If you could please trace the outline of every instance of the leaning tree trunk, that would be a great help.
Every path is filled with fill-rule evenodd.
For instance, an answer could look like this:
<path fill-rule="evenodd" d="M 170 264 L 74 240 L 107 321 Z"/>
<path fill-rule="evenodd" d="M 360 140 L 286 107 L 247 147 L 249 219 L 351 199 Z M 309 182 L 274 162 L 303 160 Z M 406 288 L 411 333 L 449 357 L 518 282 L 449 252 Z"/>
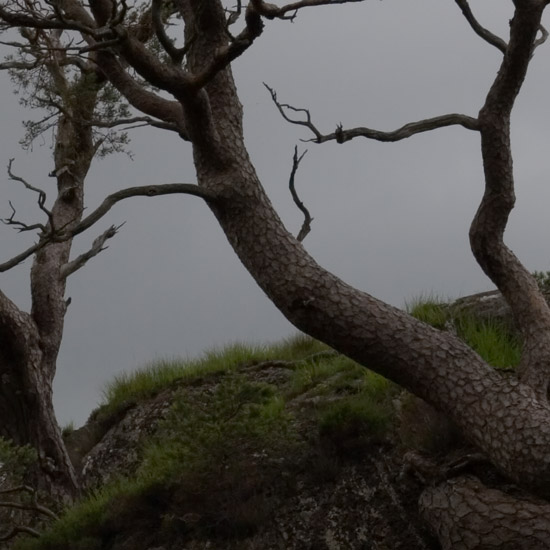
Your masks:
<path fill-rule="evenodd" d="M 212 209 L 238 256 L 267 295 L 294 325 L 366 366 L 395 381 L 449 415 L 469 441 L 483 451 L 501 472 L 529 490 L 550 497 L 550 410 L 546 397 L 548 366 L 550 313 L 533 279 L 502 243 L 502 235 L 511 206 L 510 193 L 512 189 L 507 117 L 524 76 L 543 9 L 543 3 L 521 10 L 520 6 L 512 23 L 512 38 L 501 69 L 480 119 L 488 191 L 470 233 L 475 256 L 509 301 L 527 342 L 523 381 L 503 377 L 456 337 L 430 328 L 397 309 L 351 287 L 319 266 L 285 229 L 264 192 L 244 146 L 241 109 L 229 68 L 218 72 L 202 89 L 193 89 L 193 83 L 174 93 L 182 102 L 189 136 L 193 144 L 199 185 L 220 197 Z M 220 3 L 191 0 L 187 26 L 200 29 L 188 60 L 188 69 L 203 78 L 225 45 L 223 12 Z M 499 529 L 510 517 L 489 507 L 482 520 L 495 532 L 502 533 L 501 543 L 517 544 L 518 532 L 508 536 Z M 464 502 L 474 508 L 479 505 L 473 492 L 464 491 L 461 504 L 452 498 L 444 505 L 450 517 L 461 517 Z M 550 538 L 550 518 L 544 514 L 537 514 L 537 534 L 546 533 Z M 261 20 L 249 9 L 247 23 L 261 29 Z M 516 501 L 513 512 L 532 508 L 529 502 Z M 526 538 L 522 548 L 535 548 Z M 425 496 L 424 507 L 429 508 L 430 500 Z"/>
<path fill-rule="evenodd" d="M 550 347 L 550 313 L 532 277 L 504 245 L 502 237 L 513 201 L 513 182 L 509 135 L 510 112 L 525 75 L 546 0 L 515 0 L 516 13 L 511 23 L 511 41 L 505 49 L 503 64 L 477 120 L 471 126 L 480 131 L 486 181 L 486 193 L 470 232 L 472 248 L 479 263 L 508 300 L 526 343 L 520 379 L 499 374 L 454 335 L 435 330 L 395 308 L 353 288 L 319 266 L 296 239 L 288 233 L 263 190 L 244 145 L 241 108 L 229 65 L 262 33 L 263 19 L 281 16 L 276 6 L 257 0 L 251 0 L 246 9 L 245 29 L 231 40 L 228 35 L 224 9 L 220 0 L 175 0 L 187 28 L 185 70 L 180 67 L 179 49 L 165 46 L 174 63 L 162 64 L 130 34 L 116 32 L 118 51 L 144 80 L 172 94 L 181 104 L 185 121 L 185 138 L 191 140 L 199 186 L 208 193 L 210 205 L 233 249 L 264 292 L 295 326 L 408 389 L 448 415 L 461 430 L 465 437 L 485 454 L 498 470 L 526 489 L 550 498 L 550 410 L 546 394 Z M 422 503 L 435 529 L 446 529 L 446 523 L 435 512 L 436 502 L 443 503 L 443 512 L 456 520 L 469 507 L 484 506 L 468 487 L 459 499 L 444 499 L 426 494 Z M 151 98 L 139 94 L 122 74 L 123 68 L 105 65 L 108 78 L 139 108 L 152 110 Z M 488 529 L 503 536 L 502 545 L 515 544 L 522 538 L 501 529 L 510 516 L 488 506 L 478 531 Z M 109 25 L 112 3 L 98 0 L 90 3 L 98 28 Z M 157 99 L 154 105 L 158 118 L 170 121 L 172 106 Z M 550 534 L 550 519 L 537 508 L 537 531 Z M 524 518 L 533 503 L 514 499 L 514 510 Z M 489 502 L 494 495 L 488 491 L 483 498 Z M 528 541 L 517 548 L 534 548 Z M 439 532 L 440 540 L 446 540 L 444 531 Z"/>
<path fill-rule="evenodd" d="M 501 471 L 516 481 L 550 495 L 550 407 L 530 386 L 502 376 L 491 368 L 474 352 L 454 336 L 430 328 L 401 311 L 349 286 L 319 266 L 285 229 L 265 194 L 245 149 L 242 127 L 242 113 L 229 68 L 217 74 L 203 89 L 195 91 L 192 86 L 183 86 L 178 95 L 184 109 L 187 127 L 193 145 L 199 184 L 220 197 L 213 209 L 228 239 L 241 260 L 264 291 L 293 324 L 302 330 L 322 340 L 368 367 L 399 383 L 449 415 L 473 443 L 484 451 Z M 194 10 L 194 24 L 203 30 L 194 42 L 188 66 L 195 74 L 201 74 L 225 44 L 223 9 L 217 2 L 209 2 L 207 7 L 199 1 L 190 3 Z M 539 26 L 540 14 L 521 14 L 516 33 L 526 32 L 524 19 L 529 19 L 531 35 Z"/>

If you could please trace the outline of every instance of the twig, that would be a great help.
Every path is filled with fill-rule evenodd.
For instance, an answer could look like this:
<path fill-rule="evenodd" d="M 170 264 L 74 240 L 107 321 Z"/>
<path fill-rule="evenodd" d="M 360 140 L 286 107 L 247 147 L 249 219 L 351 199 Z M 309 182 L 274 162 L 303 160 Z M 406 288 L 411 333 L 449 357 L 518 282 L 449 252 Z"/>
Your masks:
<path fill-rule="evenodd" d="M 43 232 L 47 231 L 43 224 L 38 223 L 30 225 L 15 219 L 14 218 L 16 211 L 11 201 L 7 201 L 12 211 L 12 213 L 9 218 L 5 218 L 1 220 L 5 225 L 9 225 L 17 227 L 18 231 L 21 232 L 31 231 L 37 229 Z"/>
<path fill-rule="evenodd" d="M 269 92 L 273 101 L 278 109 L 282 117 L 288 122 L 292 124 L 304 126 L 310 130 L 315 135 L 318 142 L 323 136 L 311 121 L 311 116 L 309 110 L 302 108 L 297 108 L 287 104 L 278 103 L 276 91 L 264 82 L 263 84 Z M 307 120 L 298 120 L 290 118 L 284 110 L 287 109 L 297 113 L 303 113 Z"/>
<path fill-rule="evenodd" d="M 289 180 L 289 188 L 294 202 L 304 215 L 304 221 L 300 230 L 296 238 L 301 243 L 311 230 L 311 223 L 313 220 L 308 210 L 299 198 L 295 188 L 295 176 L 301 161 L 307 152 L 307 149 L 298 157 L 298 149 L 295 145 L 292 168 Z"/>
<path fill-rule="evenodd" d="M 53 229 L 53 217 L 52 213 L 49 209 L 45 207 L 46 193 L 42 190 L 31 185 L 23 178 L 16 175 L 12 172 L 12 166 L 15 159 L 10 159 L 8 164 L 7 171 L 9 176 L 12 181 L 16 181 L 21 183 L 28 189 L 37 193 L 38 195 L 38 203 L 39 207 L 48 217 L 51 226 Z"/>
<path fill-rule="evenodd" d="M 97 255 L 102 251 L 106 249 L 105 242 L 109 239 L 114 237 L 122 226 L 123 224 L 116 226 L 111 226 L 102 234 L 94 240 L 90 249 L 73 260 L 65 264 L 61 267 L 60 274 L 61 278 L 66 278 L 84 266 L 89 260 Z"/>

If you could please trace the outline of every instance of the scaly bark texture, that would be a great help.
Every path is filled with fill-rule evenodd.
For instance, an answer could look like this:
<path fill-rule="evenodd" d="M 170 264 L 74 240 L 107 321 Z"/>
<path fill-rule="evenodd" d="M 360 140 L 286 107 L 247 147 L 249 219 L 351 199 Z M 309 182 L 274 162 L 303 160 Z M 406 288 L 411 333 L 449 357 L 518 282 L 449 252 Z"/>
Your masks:
<path fill-rule="evenodd" d="M 550 506 L 547 502 L 525 497 L 513 497 L 499 490 L 487 488 L 474 477 L 461 477 L 424 491 L 419 501 L 421 513 L 437 534 L 443 550 L 548 550 L 550 546 Z"/>
<path fill-rule="evenodd" d="M 251 0 L 244 10 L 244 27 L 235 38 L 229 34 L 226 13 L 220 0 L 176 0 L 170 4 L 178 10 L 185 22 L 185 49 L 167 46 L 168 61 L 161 61 L 144 46 L 137 33 L 124 26 L 124 10 L 113 0 L 89 0 L 90 14 L 79 0 L 64 0 L 62 9 L 69 18 L 45 18 L 35 23 L 36 27 L 63 25 L 82 32 L 90 47 L 96 50 L 99 69 L 136 108 L 176 127 L 182 137 L 192 143 L 198 182 L 229 242 L 258 285 L 295 326 L 408 389 L 448 415 L 472 444 L 482 451 L 501 472 L 522 486 L 550 498 L 550 409 L 547 397 L 550 356 L 550 312 L 533 278 L 503 242 L 503 234 L 515 199 L 510 140 L 510 114 L 528 69 L 547 0 L 515 0 L 509 44 L 497 39 L 475 22 L 466 0 L 456 1 L 478 34 L 503 51 L 503 62 L 477 119 L 460 115 L 438 117 L 406 126 L 393 134 L 366 130 L 357 134 L 374 139 L 395 140 L 452 123 L 480 132 L 485 176 L 485 194 L 470 230 L 471 247 L 478 262 L 508 301 L 525 340 L 525 350 L 519 378 L 500 375 L 455 336 L 435 330 L 395 308 L 353 288 L 322 268 L 284 227 L 260 183 L 245 147 L 241 108 L 230 67 L 232 61 L 247 50 L 262 34 L 264 19 L 279 18 L 302 7 L 346 1 L 304 0 L 280 8 L 259 0 Z M 507 502 L 487 489 L 484 498 L 469 483 L 455 486 L 461 497 L 445 499 L 447 485 L 423 497 L 423 506 L 445 545 L 452 544 L 456 536 L 446 537 L 447 519 L 437 511 L 442 508 L 461 525 L 464 510 L 478 510 L 480 502 Z M 518 529 L 504 529 L 508 515 L 490 507 L 481 516 L 490 526 L 479 525 L 479 542 L 486 532 L 502 534 L 501 543 L 513 545 L 518 535 L 531 529 L 529 506 L 516 499 L 514 511 L 527 522 Z M 127 64 L 150 84 L 173 95 L 170 101 L 145 89 L 124 69 Z M 157 35 L 161 45 L 167 39 L 158 28 L 159 2 L 155 2 Z M 340 143 L 355 136 L 340 130 L 333 136 Z M 463 545 L 474 527 L 464 523 Z M 12 22 L 16 19 L 0 6 L 0 16 Z M 324 137 L 310 124 L 319 143 Z M 545 520 L 541 520 L 540 531 L 548 530 Z M 545 514 L 545 508 L 537 508 L 534 514 Z"/>

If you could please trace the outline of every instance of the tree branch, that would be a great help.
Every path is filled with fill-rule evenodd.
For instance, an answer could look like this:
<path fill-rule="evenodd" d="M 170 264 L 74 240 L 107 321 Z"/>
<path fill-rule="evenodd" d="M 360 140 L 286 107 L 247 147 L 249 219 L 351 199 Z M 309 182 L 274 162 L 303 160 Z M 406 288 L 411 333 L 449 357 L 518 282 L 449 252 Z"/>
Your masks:
<path fill-rule="evenodd" d="M 97 63 L 101 70 L 114 86 L 127 100 L 133 107 L 145 114 L 160 120 L 167 124 L 174 125 L 178 128 L 178 133 L 183 139 L 188 140 L 181 104 L 177 101 L 165 99 L 154 93 L 147 90 L 133 78 L 129 75 L 116 57 L 110 52 L 101 50 L 97 54 Z"/>
<path fill-rule="evenodd" d="M 109 239 L 114 237 L 122 226 L 123 225 L 115 226 L 113 225 L 93 241 L 92 247 L 86 252 L 80 255 L 73 260 L 63 265 L 60 270 L 60 277 L 66 278 L 84 266 L 89 260 L 97 255 L 102 251 L 106 249 L 105 242 Z"/>
<path fill-rule="evenodd" d="M 461 11 L 475 33 L 488 43 L 499 49 L 503 53 L 505 53 L 508 46 L 505 41 L 482 26 L 477 20 L 473 14 L 469 5 L 468 0 L 455 0 L 456 4 L 460 7 Z"/>
<path fill-rule="evenodd" d="M 0 272 L 5 272 L 15 267 L 34 254 L 44 247 L 49 241 L 46 239 L 42 239 L 37 243 L 36 243 L 24 251 L 3 263 L 0 264 Z"/>
<path fill-rule="evenodd" d="M 9 160 L 7 170 L 10 180 L 19 182 L 23 184 L 26 188 L 38 194 L 38 205 L 41 210 L 46 214 L 49 220 L 51 226 L 53 229 L 53 217 L 52 213 L 49 209 L 45 207 L 46 193 L 42 190 L 31 185 L 23 178 L 14 174 L 12 170 L 14 160 L 13 158 Z"/>
<path fill-rule="evenodd" d="M 17 227 L 18 231 L 21 232 L 31 231 L 37 229 L 42 232 L 46 232 L 46 227 L 42 224 L 38 223 L 30 225 L 15 219 L 14 218 L 16 211 L 11 201 L 8 201 L 10 208 L 11 206 L 12 213 L 9 218 L 5 218 L 1 220 L 3 224 Z"/>
<path fill-rule="evenodd" d="M 175 47 L 172 41 L 166 33 L 162 19 L 162 11 L 164 0 L 152 0 L 151 11 L 152 20 L 155 33 L 160 43 L 172 60 L 175 63 L 179 65 L 182 61 L 186 52 L 185 48 L 179 48 Z"/>
<path fill-rule="evenodd" d="M 118 126 L 140 124 L 140 126 L 150 126 L 179 133 L 181 129 L 175 124 L 153 119 L 153 118 L 146 116 L 138 116 L 125 119 L 118 119 L 110 121 L 94 120 L 89 121 L 89 125 L 99 128 L 114 128 Z"/>
<path fill-rule="evenodd" d="M 469 116 L 455 113 L 444 115 L 409 123 L 396 130 L 387 132 L 363 127 L 345 130 L 339 125 L 336 131 L 330 134 L 323 135 L 313 123 L 309 110 L 302 108 L 297 108 L 287 104 L 280 103 L 274 90 L 264 83 L 281 115 L 289 123 L 307 127 L 316 137 L 306 141 L 312 141 L 316 143 L 322 143 L 333 140 L 340 144 L 358 137 L 363 137 L 383 142 L 394 142 L 411 137 L 416 134 L 454 125 L 460 125 L 467 129 L 479 131 L 479 123 L 477 119 Z M 287 115 L 286 110 L 304 114 L 306 120 L 293 119 Z"/>
<path fill-rule="evenodd" d="M 295 147 L 293 158 L 293 163 L 289 180 L 289 187 L 293 200 L 296 205 L 304 215 L 304 221 L 300 230 L 296 238 L 301 243 L 311 230 L 311 223 L 313 220 L 308 210 L 299 198 L 295 188 L 295 176 L 301 161 L 307 152 L 307 149 L 298 157 L 298 149 L 296 145 Z"/>
<path fill-rule="evenodd" d="M 303 8 L 328 5 L 333 5 L 351 3 L 361 2 L 364 0 L 303 0 L 285 5 L 280 7 L 273 4 L 268 4 L 261 0 L 251 0 L 251 3 L 259 14 L 268 19 L 281 19 L 294 20 L 298 11 Z M 288 12 L 294 12 L 294 14 L 290 16 L 287 15 Z"/>
<path fill-rule="evenodd" d="M 138 196 L 147 197 L 152 197 L 171 194 L 186 194 L 196 196 L 201 198 L 208 202 L 215 202 L 217 198 L 214 194 L 207 191 L 193 184 L 177 183 L 166 184 L 134 187 L 129 188 L 118 191 L 106 197 L 100 206 L 87 216 L 75 227 L 69 231 L 67 236 L 63 236 L 62 239 L 73 237 L 81 233 L 93 225 L 100 219 L 118 202 L 125 199 Z"/>
<path fill-rule="evenodd" d="M 140 196 L 147 197 L 151 197 L 172 194 L 186 194 L 199 197 L 203 199 L 207 202 L 214 203 L 217 199 L 216 195 L 193 184 L 177 183 L 133 187 L 121 190 L 106 197 L 99 207 L 81 221 L 80 223 L 70 230 L 65 231 L 65 228 L 59 228 L 55 231 L 41 238 L 39 242 L 33 245 L 21 253 L 0 265 L 0 272 L 4 272 L 18 265 L 26 259 L 36 253 L 50 242 L 62 242 L 80 234 L 93 225 L 100 219 L 118 202 L 127 198 Z"/>

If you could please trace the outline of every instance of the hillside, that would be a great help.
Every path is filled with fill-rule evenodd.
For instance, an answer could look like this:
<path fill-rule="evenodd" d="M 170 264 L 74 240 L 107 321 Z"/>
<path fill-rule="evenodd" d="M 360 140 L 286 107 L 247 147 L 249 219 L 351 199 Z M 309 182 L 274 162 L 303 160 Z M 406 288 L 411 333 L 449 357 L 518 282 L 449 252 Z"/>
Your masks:
<path fill-rule="evenodd" d="M 420 514 L 418 500 L 424 489 L 443 479 L 468 472 L 497 488 L 502 482 L 487 464 L 463 459 L 471 452 L 444 417 L 400 388 L 308 337 L 300 335 L 276 345 L 254 347 L 239 345 L 208 353 L 198 361 L 163 361 L 113 381 L 106 389 L 104 403 L 80 430 L 67 430 L 66 441 L 87 493 L 78 504 L 62 512 L 59 521 L 39 521 L 42 537 L 20 537 L 13 547 L 17 550 L 139 550 L 374 549 L 439 549 Z M 521 345 L 504 324 L 494 320 L 479 320 L 429 300 L 412 306 L 413 314 L 443 330 L 454 330 L 497 367 L 513 367 Z"/>

